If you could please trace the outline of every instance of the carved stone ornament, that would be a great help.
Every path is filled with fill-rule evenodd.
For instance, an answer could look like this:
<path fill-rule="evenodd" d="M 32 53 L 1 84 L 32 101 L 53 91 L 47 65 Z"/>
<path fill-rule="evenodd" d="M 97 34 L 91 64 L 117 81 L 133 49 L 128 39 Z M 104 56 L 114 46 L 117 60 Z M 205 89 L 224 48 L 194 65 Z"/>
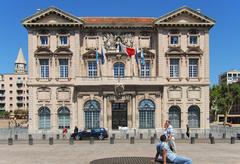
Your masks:
<path fill-rule="evenodd" d="M 102 39 L 103 37 L 104 46 L 106 50 L 113 50 L 117 49 L 120 43 L 121 43 L 129 47 L 133 47 L 134 39 L 134 35 L 131 33 L 118 34 L 110 33 L 104 33 Z"/>
<path fill-rule="evenodd" d="M 115 95 L 117 99 L 121 99 L 122 96 L 124 91 L 124 85 L 120 83 L 119 83 L 115 85 Z"/>

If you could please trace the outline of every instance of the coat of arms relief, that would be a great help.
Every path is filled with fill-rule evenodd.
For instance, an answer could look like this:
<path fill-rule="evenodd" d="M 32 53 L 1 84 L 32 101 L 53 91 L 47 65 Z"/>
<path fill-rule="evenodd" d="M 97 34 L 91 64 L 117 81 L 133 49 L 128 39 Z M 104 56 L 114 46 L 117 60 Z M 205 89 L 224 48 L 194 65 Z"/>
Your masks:
<path fill-rule="evenodd" d="M 134 35 L 131 33 L 125 33 L 118 35 L 120 34 L 110 33 L 104 33 L 102 37 L 104 43 L 104 47 L 107 51 L 110 50 L 116 50 L 119 44 L 121 43 L 129 47 L 133 47 L 134 45 Z"/>

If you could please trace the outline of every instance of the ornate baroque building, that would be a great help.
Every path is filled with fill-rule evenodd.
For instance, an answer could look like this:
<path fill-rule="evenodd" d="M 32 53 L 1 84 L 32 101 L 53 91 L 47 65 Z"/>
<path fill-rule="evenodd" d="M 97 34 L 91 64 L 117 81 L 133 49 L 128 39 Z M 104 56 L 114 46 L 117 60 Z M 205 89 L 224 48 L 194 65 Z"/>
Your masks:
<path fill-rule="evenodd" d="M 183 7 L 158 18 L 148 17 L 77 17 L 56 8 L 50 7 L 24 19 L 22 24 L 28 31 L 29 75 L 30 107 L 29 114 L 29 133 L 36 133 L 44 131 L 59 132 L 64 126 L 72 130 L 76 125 L 81 129 L 99 127 L 104 127 L 110 130 L 118 129 L 119 126 L 142 130 L 149 129 L 161 129 L 165 120 L 169 118 L 176 129 L 185 128 L 187 123 L 191 128 L 202 129 L 209 129 L 209 31 L 216 21 L 198 12 L 187 7 Z M 129 57 L 119 49 L 120 44 L 137 49 L 138 51 L 135 56 Z"/>

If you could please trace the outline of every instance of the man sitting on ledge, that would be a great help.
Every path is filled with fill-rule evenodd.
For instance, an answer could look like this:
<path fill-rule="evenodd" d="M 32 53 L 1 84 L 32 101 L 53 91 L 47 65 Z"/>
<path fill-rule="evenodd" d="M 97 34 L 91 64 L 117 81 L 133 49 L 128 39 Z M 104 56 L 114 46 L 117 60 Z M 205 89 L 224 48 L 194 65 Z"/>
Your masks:
<path fill-rule="evenodd" d="M 164 164 L 168 163 L 181 164 L 192 164 L 192 160 L 191 159 L 176 155 L 170 148 L 168 144 L 167 143 L 167 139 L 165 135 L 161 135 L 160 138 L 160 142 L 157 146 L 156 149 L 157 147 L 157 152 L 155 157 L 155 161 L 160 162 Z"/>

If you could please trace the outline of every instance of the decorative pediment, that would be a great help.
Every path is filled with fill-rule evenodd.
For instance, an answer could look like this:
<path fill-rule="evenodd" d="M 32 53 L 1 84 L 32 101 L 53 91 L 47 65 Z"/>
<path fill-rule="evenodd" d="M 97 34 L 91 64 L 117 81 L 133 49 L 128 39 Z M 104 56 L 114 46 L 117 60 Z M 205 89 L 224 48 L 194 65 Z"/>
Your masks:
<path fill-rule="evenodd" d="M 83 24 L 84 22 L 80 19 L 61 10 L 54 7 L 51 7 L 44 10 L 40 11 L 39 11 L 33 15 L 23 20 L 22 23 L 25 27 L 38 26 L 78 26 Z"/>
<path fill-rule="evenodd" d="M 49 48 L 45 47 L 39 47 L 34 53 L 34 54 L 39 56 L 40 55 L 52 55 L 53 54 L 51 50 Z"/>
<path fill-rule="evenodd" d="M 83 59 L 95 59 L 96 57 L 96 51 L 92 49 L 90 49 L 90 50 L 83 54 L 82 55 Z M 98 55 L 99 59 L 101 59 L 101 55 L 99 52 Z"/>
<path fill-rule="evenodd" d="M 155 53 L 154 53 L 147 49 L 143 49 L 144 57 L 147 58 L 154 58 L 155 57 Z M 137 55 L 138 55 L 138 56 L 140 60 L 141 55 L 141 51 L 139 51 Z"/>
<path fill-rule="evenodd" d="M 54 52 L 55 55 L 72 55 L 73 54 L 71 50 L 68 49 L 70 48 L 63 47 L 59 47 L 61 48 L 57 48 Z"/>
<path fill-rule="evenodd" d="M 192 48 L 188 48 L 186 52 L 186 54 L 191 55 L 202 55 L 203 53 L 203 52 L 199 47 L 195 47 L 195 49 L 193 46 Z"/>
<path fill-rule="evenodd" d="M 157 25 L 164 26 L 205 26 L 210 27 L 214 25 L 215 23 L 215 21 L 199 12 L 187 7 L 183 7 L 161 17 L 153 22 Z"/>
<path fill-rule="evenodd" d="M 166 53 L 168 55 L 175 55 L 178 54 L 176 55 L 183 54 L 184 54 L 184 52 L 181 48 L 177 47 L 172 47 L 174 48 L 169 48 Z"/>

